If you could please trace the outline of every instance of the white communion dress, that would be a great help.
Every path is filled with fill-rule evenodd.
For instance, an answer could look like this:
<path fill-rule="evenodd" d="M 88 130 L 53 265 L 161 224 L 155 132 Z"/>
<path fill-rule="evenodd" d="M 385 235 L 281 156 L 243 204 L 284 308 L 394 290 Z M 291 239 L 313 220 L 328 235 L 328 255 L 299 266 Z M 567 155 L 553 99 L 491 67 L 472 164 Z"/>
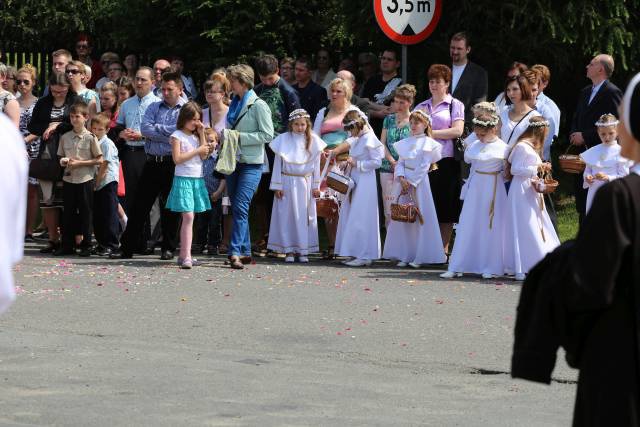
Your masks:
<path fill-rule="evenodd" d="M 586 212 L 588 212 L 592 204 L 594 196 L 599 188 L 604 184 L 617 178 L 623 177 L 628 175 L 631 162 L 620 155 L 621 147 L 616 143 L 609 145 L 602 143 L 588 149 L 579 156 L 585 161 L 586 165 L 583 175 L 586 179 L 588 175 L 594 176 L 600 172 L 608 176 L 608 181 L 596 179 L 592 184 L 588 184 L 585 178 L 583 186 L 583 188 L 588 188 L 586 204 Z"/>
<path fill-rule="evenodd" d="M 305 256 L 319 250 L 318 237 L 318 231 L 315 200 L 312 195 L 312 190 L 320 188 L 320 155 L 326 144 L 316 135 L 312 133 L 311 143 L 307 151 L 305 134 L 287 132 L 276 137 L 269 145 L 275 154 L 274 164 L 270 186 L 270 190 L 282 190 L 284 194 L 282 199 L 274 198 L 267 249 L 282 253 L 294 253 Z"/>
<path fill-rule="evenodd" d="M 473 141 L 465 151 L 464 157 L 466 162 L 472 164 L 469 178 L 465 184 L 466 190 L 463 207 L 457 228 L 455 242 L 450 259 L 448 270 L 452 272 L 498 275 L 504 274 L 503 246 L 504 218 L 507 205 L 507 195 L 504 184 L 504 165 L 509 151 L 508 144 L 497 138 L 489 143 L 484 143 L 479 140 Z"/>
<path fill-rule="evenodd" d="M 507 199 L 504 235 L 505 242 L 504 247 L 505 272 L 509 274 L 524 275 L 548 253 L 555 249 L 560 243 L 545 207 L 543 196 L 535 191 L 532 185 L 532 179 L 536 178 L 538 167 L 542 162 L 541 158 L 531 145 L 525 141 L 521 141 L 514 146 L 509 157 L 513 178 Z"/>
<path fill-rule="evenodd" d="M 399 156 L 395 169 L 394 194 L 397 198 L 401 191 L 399 177 L 403 176 L 411 184 L 410 193 L 423 218 L 423 223 L 417 220 L 413 223 L 399 222 L 391 219 L 387 233 L 384 250 L 384 258 L 395 260 L 415 265 L 444 263 L 446 259 L 428 176 L 430 165 L 440 160 L 442 156 L 442 145 L 433 139 L 426 136 L 411 136 L 395 143 L 394 147 Z M 404 202 L 408 196 L 403 196 L 399 199 Z"/>
<path fill-rule="evenodd" d="M 356 166 L 352 168 L 347 167 L 345 172 L 349 172 L 356 185 L 343 199 L 340 209 L 335 248 L 335 253 L 341 256 L 348 256 L 363 260 L 372 260 L 379 259 L 381 254 L 377 188 L 375 170 L 381 166 L 384 155 L 384 148 L 382 144 L 371 130 L 367 130 L 357 138 L 353 137 L 349 138 L 345 141 L 350 145 L 350 155 L 356 162 Z"/>

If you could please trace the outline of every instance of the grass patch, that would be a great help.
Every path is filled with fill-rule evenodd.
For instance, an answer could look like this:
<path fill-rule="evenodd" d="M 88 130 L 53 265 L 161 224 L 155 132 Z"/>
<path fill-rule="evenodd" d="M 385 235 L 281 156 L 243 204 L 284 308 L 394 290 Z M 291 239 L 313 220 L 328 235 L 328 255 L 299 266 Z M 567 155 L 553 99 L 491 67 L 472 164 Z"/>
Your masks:
<path fill-rule="evenodd" d="M 556 206 L 558 231 L 560 241 L 563 242 L 575 238 L 577 234 L 579 226 L 578 227 L 579 217 L 575 207 L 575 202 L 573 197 L 567 197 L 557 202 Z"/>

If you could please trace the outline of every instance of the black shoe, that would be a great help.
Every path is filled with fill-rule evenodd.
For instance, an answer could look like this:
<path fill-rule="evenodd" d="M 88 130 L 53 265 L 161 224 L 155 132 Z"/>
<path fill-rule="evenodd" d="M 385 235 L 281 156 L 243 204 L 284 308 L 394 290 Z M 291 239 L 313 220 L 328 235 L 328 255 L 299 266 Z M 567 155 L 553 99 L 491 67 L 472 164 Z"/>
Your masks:
<path fill-rule="evenodd" d="M 141 255 L 152 255 L 154 252 L 154 248 L 152 247 L 147 247 L 143 249 L 142 249 L 138 252 L 137 253 Z"/>
<path fill-rule="evenodd" d="M 91 256 L 91 252 L 90 248 L 86 247 L 83 248 L 82 247 L 78 255 L 81 257 L 89 257 Z"/>
<path fill-rule="evenodd" d="M 119 249 L 120 250 L 113 251 L 107 256 L 111 259 L 130 259 L 134 256 L 130 253 L 126 253 Z"/>
<path fill-rule="evenodd" d="M 163 250 L 160 258 L 162 260 L 170 260 L 174 258 L 174 255 L 172 251 L 168 250 Z"/>
<path fill-rule="evenodd" d="M 75 255 L 76 253 L 77 252 L 73 249 L 69 248 L 65 248 L 61 246 L 53 253 L 56 256 Z"/>
<path fill-rule="evenodd" d="M 220 255 L 218 248 L 219 247 L 213 246 L 208 246 L 207 250 L 207 254 L 210 256 L 215 256 Z"/>
<path fill-rule="evenodd" d="M 44 254 L 53 253 L 59 248 L 59 242 L 55 242 L 49 241 L 47 246 L 44 248 L 40 249 L 40 251 L 39 252 Z"/>
<path fill-rule="evenodd" d="M 109 248 L 101 247 L 97 248 L 95 248 L 95 250 L 91 252 L 93 254 L 91 255 L 106 256 L 110 256 L 112 252 L 113 251 Z"/>
<path fill-rule="evenodd" d="M 26 234 L 24 239 L 25 243 L 31 243 L 35 242 L 34 236 L 30 234 Z"/>

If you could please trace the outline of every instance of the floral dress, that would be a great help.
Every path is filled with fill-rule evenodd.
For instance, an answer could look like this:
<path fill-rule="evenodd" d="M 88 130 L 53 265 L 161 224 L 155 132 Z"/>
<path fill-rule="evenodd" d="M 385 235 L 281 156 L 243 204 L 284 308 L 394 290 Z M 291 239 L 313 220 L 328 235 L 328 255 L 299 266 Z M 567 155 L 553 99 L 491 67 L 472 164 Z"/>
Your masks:
<path fill-rule="evenodd" d="M 27 128 L 32 116 L 33 110 L 36 103 L 34 101 L 31 105 L 26 108 L 20 107 L 19 131 L 25 139 L 30 133 Z M 30 161 L 36 158 L 38 155 L 40 147 L 40 138 L 37 138 L 30 143 L 31 144 L 26 144 L 26 148 L 28 155 Z M 29 184 L 37 185 L 38 182 L 36 178 L 29 177 Z"/>

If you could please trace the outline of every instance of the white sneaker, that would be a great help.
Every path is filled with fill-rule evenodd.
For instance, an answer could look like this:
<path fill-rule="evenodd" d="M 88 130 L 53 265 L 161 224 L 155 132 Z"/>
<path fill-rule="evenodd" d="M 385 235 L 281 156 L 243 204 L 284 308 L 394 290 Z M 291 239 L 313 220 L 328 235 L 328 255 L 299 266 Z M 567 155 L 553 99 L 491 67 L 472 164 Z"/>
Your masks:
<path fill-rule="evenodd" d="M 288 263 L 293 263 L 295 260 L 294 256 L 286 256 L 285 258 L 285 262 Z"/>
<path fill-rule="evenodd" d="M 308 257 L 306 256 L 299 256 L 298 260 L 299 260 L 300 263 L 308 263 L 309 261 Z"/>
<path fill-rule="evenodd" d="M 355 259 L 346 263 L 344 265 L 357 267 L 362 266 L 366 266 L 371 265 L 372 261 L 371 260 L 355 258 Z"/>
<path fill-rule="evenodd" d="M 461 277 L 464 275 L 461 273 L 451 271 L 447 271 L 439 275 L 442 278 L 449 279 L 457 277 Z"/>
<path fill-rule="evenodd" d="M 351 257 L 341 261 L 342 264 L 347 265 L 348 265 L 348 263 L 354 260 L 355 260 L 355 258 L 351 258 Z"/>
<path fill-rule="evenodd" d="M 405 262 L 401 261 L 397 263 L 396 266 L 399 267 L 406 267 L 408 264 Z"/>
<path fill-rule="evenodd" d="M 492 279 L 496 277 L 496 276 L 490 273 L 483 273 L 482 276 L 483 279 Z"/>
<path fill-rule="evenodd" d="M 414 262 L 410 262 L 408 265 L 411 267 L 416 269 L 421 267 L 421 264 L 416 263 Z"/>
<path fill-rule="evenodd" d="M 515 280 L 518 281 L 524 281 L 526 278 L 526 274 L 522 273 L 516 273 L 515 276 Z"/>

